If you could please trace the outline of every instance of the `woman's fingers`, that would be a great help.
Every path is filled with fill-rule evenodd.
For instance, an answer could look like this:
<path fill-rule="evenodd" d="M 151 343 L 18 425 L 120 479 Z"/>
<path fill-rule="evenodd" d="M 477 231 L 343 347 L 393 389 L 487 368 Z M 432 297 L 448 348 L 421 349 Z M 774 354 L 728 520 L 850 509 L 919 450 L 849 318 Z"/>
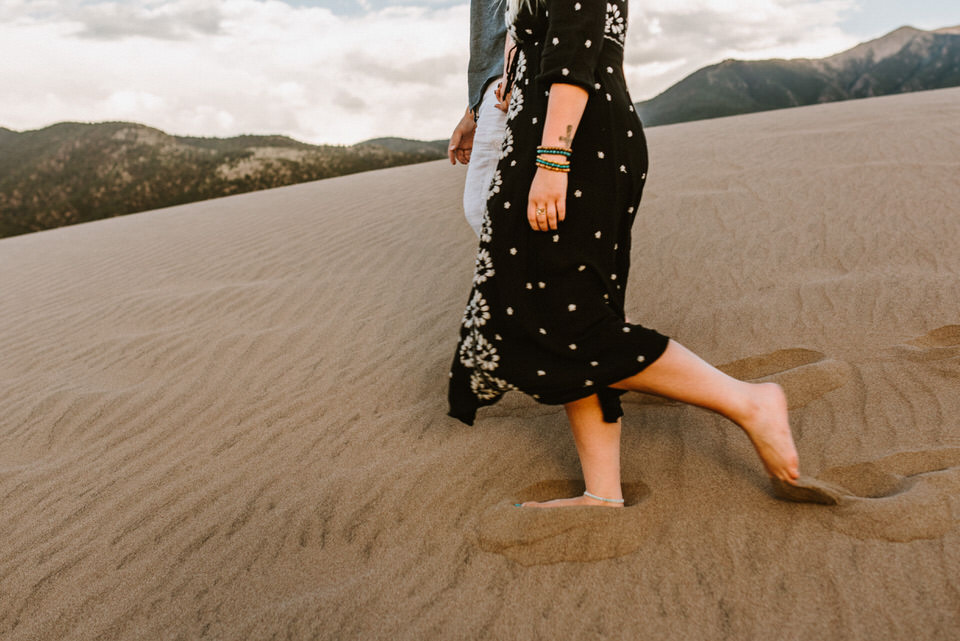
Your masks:
<path fill-rule="evenodd" d="M 561 201 L 557 201 L 550 203 L 534 203 L 532 200 L 528 205 L 527 216 L 530 227 L 535 231 L 544 231 L 557 230 L 559 227 L 559 223 L 563 221 L 565 217 L 564 203 Z"/>
<path fill-rule="evenodd" d="M 529 224 L 534 231 L 549 231 L 548 214 L 548 205 L 545 203 L 536 203 L 529 201 L 527 215 Z"/>
<path fill-rule="evenodd" d="M 549 216 L 546 211 L 538 216 L 539 227 L 540 231 L 546 232 L 550 230 L 549 223 Z"/>
<path fill-rule="evenodd" d="M 531 200 L 528 201 L 527 216 L 530 227 L 535 231 L 539 231 L 538 214 L 538 210 L 541 206 Z"/>
<path fill-rule="evenodd" d="M 532 182 L 528 197 L 527 210 L 527 216 L 531 229 L 544 232 L 559 229 L 559 223 L 565 219 L 566 192 L 567 180 L 566 174 L 538 170 Z"/>
<path fill-rule="evenodd" d="M 558 214 L 556 203 L 552 202 L 547 207 L 546 218 L 547 228 L 550 230 L 557 230 Z M 547 232 L 547 229 L 542 230 Z"/>

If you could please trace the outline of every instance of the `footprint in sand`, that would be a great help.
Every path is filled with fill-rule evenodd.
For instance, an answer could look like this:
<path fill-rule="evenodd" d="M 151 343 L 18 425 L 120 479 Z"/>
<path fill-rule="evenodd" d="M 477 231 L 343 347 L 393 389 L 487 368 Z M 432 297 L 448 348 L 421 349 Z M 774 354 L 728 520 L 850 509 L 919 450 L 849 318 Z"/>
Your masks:
<path fill-rule="evenodd" d="M 644 523 L 644 512 L 636 507 L 650 495 L 648 487 L 642 483 L 624 483 L 622 487 L 626 506 L 621 509 L 598 507 L 573 507 L 553 509 L 520 508 L 511 503 L 501 503 L 490 507 L 482 516 L 476 532 L 477 544 L 485 551 L 500 554 L 525 566 L 550 564 L 564 562 L 589 562 L 625 556 L 636 551 L 643 541 Z M 584 482 L 577 480 L 543 481 L 526 488 L 517 495 L 517 502 L 546 500 L 560 496 L 574 496 L 584 493 Z"/>
<path fill-rule="evenodd" d="M 820 513 L 827 527 L 860 539 L 876 539 L 900 542 L 940 538 L 960 523 L 960 447 L 899 452 L 877 460 L 828 469 L 817 478 L 802 477 L 796 488 L 775 481 L 773 485 L 774 495 L 781 499 L 837 505 L 835 509 Z M 960 325 L 947 325 L 933 330 L 924 335 L 888 349 L 897 359 L 926 363 L 939 367 L 941 361 L 960 360 Z M 949 373 L 953 376 L 957 375 L 955 364 L 951 363 Z"/>
<path fill-rule="evenodd" d="M 960 358 L 960 325 L 948 325 L 933 330 L 922 336 L 909 341 L 904 344 L 891 347 L 890 351 L 898 358 L 914 361 L 929 362 Z"/>
<path fill-rule="evenodd" d="M 773 381 L 783 386 L 787 396 L 789 409 L 794 410 L 802 407 L 845 385 L 850 375 L 850 366 L 841 361 L 827 358 L 821 352 L 800 348 L 791 348 L 746 358 L 718 366 L 720 370 L 735 378 L 757 382 Z"/>
<path fill-rule="evenodd" d="M 783 386 L 787 396 L 789 410 L 798 409 L 845 385 L 849 377 L 850 367 L 846 363 L 825 357 L 821 352 L 800 348 L 791 348 L 746 358 L 717 366 L 722 371 L 736 378 L 753 382 L 776 382 Z M 647 405 L 677 404 L 672 401 L 649 395 L 638 394 L 625 396 L 624 401 Z"/>
<path fill-rule="evenodd" d="M 801 491 L 774 483 L 774 493 L 781 499 L 831 503 L 823 497 L 832 498 L 837 505 L 835 509 L 823 512 L 824 524 L 829 528 L 860 539 L 876 539 L 899 542 L 940 538 L 960 523 L 960 448 L 939 449 L 901 452 L 873 461 L 828 469 L 816 479 L 801 479 Z"/>

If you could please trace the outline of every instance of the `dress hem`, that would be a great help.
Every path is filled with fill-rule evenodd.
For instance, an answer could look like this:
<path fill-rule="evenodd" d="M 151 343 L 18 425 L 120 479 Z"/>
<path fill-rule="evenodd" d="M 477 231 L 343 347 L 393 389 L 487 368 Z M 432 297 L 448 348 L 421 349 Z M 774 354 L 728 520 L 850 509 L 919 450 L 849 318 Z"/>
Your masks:
<path fill-rule="evenodd" d="M 613 377 L 606 377 L 601 381 L 594 385 L 594 392 L 585 388 L 565 394 L 554 396 L 549 399 L 534 398 L 532 394 L 519 390 L 513 390 L 527 395 L 534 399 L 537 403 L 545 405 L 560 405 L 588 398 L 593 395 L 599 395 L 605 423 L 615 423 L 623 414 L 619 401 L 619 397 L 628 391 L 610 387 L 610 385 L 629 378 L 638 374 L 646 369 L 660 358 L 666 350 L 670 340 L 669 336 L 663 336 L 662 347 L 655 356 L 641 364 L 638 369 L 632 369 L 625 375 Z M 475 407 L 467 411 L 450 409 L 447 415 L 473 427 L 478 409 L 496 404 L 503 397 L 502 393 L 495 401 L 487 403 L 477 403 Z"/>

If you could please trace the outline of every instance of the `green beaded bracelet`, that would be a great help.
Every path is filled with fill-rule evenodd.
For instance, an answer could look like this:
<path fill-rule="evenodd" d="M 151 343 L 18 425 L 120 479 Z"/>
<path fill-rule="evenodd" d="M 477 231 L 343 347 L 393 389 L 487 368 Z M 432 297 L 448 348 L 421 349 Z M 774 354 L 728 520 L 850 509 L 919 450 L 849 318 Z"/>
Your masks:
<path fill-rule="evenodd" d="M 561 172 L 565 173 L 569 173 L 570 169 L 569 164 L 563 165 L 548 162 L 537 159 L 536 164 L 538 167 L 553 171 Z"/>
<path fill-rule="evenodd" d="M 571 163 L 557 163 L 550 161 L 545 160 L 538 157 L 535 161 L 539 164 L 546 165 L 555 168 L 569 168 Z"/>
<path fill-rule="evenodd" d="M 537 151 L 537 155 L 543 154 L 547 154 L 560 155 L 564 156 L 568 158 L 572 156 L 572 149 L 559 147 L 538 146 Z"/>

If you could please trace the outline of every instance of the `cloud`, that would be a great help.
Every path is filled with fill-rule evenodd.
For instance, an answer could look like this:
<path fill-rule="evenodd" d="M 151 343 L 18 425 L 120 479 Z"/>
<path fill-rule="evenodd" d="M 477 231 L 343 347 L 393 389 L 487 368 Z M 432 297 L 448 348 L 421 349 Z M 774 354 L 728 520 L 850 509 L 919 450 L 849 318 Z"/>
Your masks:
<path fill-rule="evenodd" d="M 79 5 L 66 15 L 81 25 L 77 35 L 86 38 L 105 40 L 114 40 L 127 37 L 141 36 L 160 39 L 183 40 L 192 37 L 219 33 L 223 16 L 218 2 L 214 0 L 179 0 L 172 2 L 152 2 L 142 0 L 130 2 L 100 2 Z"/>
<path fill-rule="evenodd" d="M 0 0 L 0 83 L 6 96 L 0 103 L 0 125 L 24 130 L 63 120 L 135 120 L 176 134 L 222 136 L 244 133 L 280 133 L 314 143 L 348 143 L 388 135 L 427 139 L 446 138 L 465 109 L 470 7 L 465 0 L 372 0 L 368 12 L 337 13 L 329 8 L 271 0 Z M 650 97 L 697 68 L 730 57 L 748 58 L 831 54 L 855 43 L 836 26 L 853 0 L 647 0 L 631 3 L 626 65 L 628 84 L 635 100 Z"/>
<path fill-rule="evenodd" d="M 374 78 L 393 83 L 402 83 L 423 84 L 429 86 L 442 86 L 450 77 L 465 72 L 461 67 L 462 61 L 455 55 L 442 55 L 411 62 L 400 59 L 384 59 L 373 56 L 363 51 L 359 51 L 352 54 L 346 62 L 344 70 L 346 78 L 355 77 Z"/>
<path fill-rule="evenodd" d="M 347 91 L 342 91 L 336 93 L 333 97 L 333 104 L 347 110 L 360 111 L 368 108 L 368 104 L 360 98 Z"/>
<path fill-rule="evenodd" d="M 0 68 L 0 85 L 5 87 L 5 99 L 0 102 L 0 123 L 18 129 L 33 128 L 62 120 L 137 120 L 177 134 L 226 136 L 241 133 L 281 133 L 316 143 L 350 143 L 381 135 L 433 138 L 444 137 L 462 113 L 466 98 L 469 15 L 466 4 L 450 8 L 388 7 L 359 16 L 338 16 L 325 8 L 292 6 L 278 0 L 147 0 L 76 3 L 20 0 L 0 0 L 0 58 L 9 62 Z"/>
<path fill-rule="evenodd" d="M 728 58 L 757 59 L 780 57 L 821 57 L 855 45 L 856 39 L 843 32 L 838 26 L 846 14 L 858 7 L 855 0 L 648 0 L 642 3 L 632 3 L 625 61 L 628 82 L 637 88 L 633 97 L 640 100 L 651 97 L 695 70 Z"/>

